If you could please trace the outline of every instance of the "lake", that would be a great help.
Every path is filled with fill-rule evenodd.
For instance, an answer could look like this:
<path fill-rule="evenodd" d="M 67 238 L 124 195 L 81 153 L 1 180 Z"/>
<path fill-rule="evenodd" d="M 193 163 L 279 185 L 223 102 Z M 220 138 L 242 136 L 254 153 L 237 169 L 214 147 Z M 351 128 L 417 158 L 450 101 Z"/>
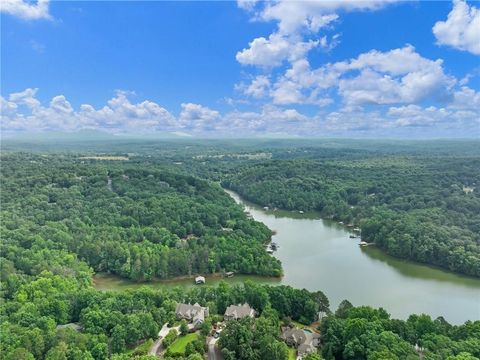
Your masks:
<path fill-rule="evenodd" d="M 207 279 L 207 284 L 214 285 L 223 279 L 231 283 L 239 283 L 247 279 L 270 284 L 284 284 L 313 291 L 322 290 L 329 299 L 333 311 L 343 299 L 347 299 L 354 305 L 368 305 L 385 308 L 393 317 L 404 319 L 413 313 L 426 313 L 433 317 L 442 316 L 451 323 L 458 324 L 468 320 L 480 320 L 480 280 L 455 274 L 439 269 L 393 258 L 373 246 L 365 247 L 358 247 L 359 239 L 349 239 L 350 233 L 345 227 L 334 222 L 323 220 L 315 213 L 300 214 L 295 212 L 266 210 L 243 200 L 235 193 L 227 191 L 237 203 L 242 204 L 255 220 L 260 221 L 276 232 L 272 239 L 280 246 L 274 255 L 282 261 L 285 276 L 281 279 L 274 279 L 250 276 L 238 276 L 228 279 L 212 277 Z M 126 280 L 106 275 L 97 275 L 94 280 L 96 288 L 100 290 L 119 290 L 143 286 Z M 191 279 L 156 282 L 146 285 L 156 287 L 193 286 Z"/>

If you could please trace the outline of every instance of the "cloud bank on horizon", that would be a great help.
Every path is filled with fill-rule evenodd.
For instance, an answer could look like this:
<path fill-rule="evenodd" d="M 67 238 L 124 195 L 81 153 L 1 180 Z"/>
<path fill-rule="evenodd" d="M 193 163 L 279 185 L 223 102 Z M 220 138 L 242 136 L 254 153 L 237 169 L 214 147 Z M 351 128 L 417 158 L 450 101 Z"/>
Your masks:
<path fill-rule="evenodd" d="M 39 96 L 41 89 L 31 87 L 0 96 L 2 133 L 33 131 L 75 131 L 85 129 L 95 129 L 116 133 L 178 132 L 202 136 L 252 136 L 272 133 L 305 136 L 480 137 L 480 93 L 470 80 L 478 75 L 478 66 L 462 77 L 455 76 L 442 58 L 419 53 L 414 40 L 389 49 L 373 49 L 333 61 L 318 61 L 318 54 L 334 53 L 343 36 L 336 30 L 343 17 L 352 14 L 360 17 L 367 13 L 374 13 L 388 7 L 399 6 L 395 0 L 335 1 L 304 2 L 283 0 L 272 2 L 261 2 L 238 0 L 238 11 L 247 14 L 251 23 L 265 23 L 274 24 L 273 30 L 267 35 L 255 37 L 238 49 L 231 61 L 235 61 L 241 66 L 242 80 L 232 83 L 235 97 L 223 96 L 223 101 L 232 107 L 220 110 L 214 104 L 203 104 L 185 101 L 170 109 L 155 101 L 144 99 L 133 101 L 138 97 L 133 91 L 115 90 L 114 96 L 102 106 L 83 104 L 76 107 L 60 92 L 49 101 L 40 101 Z M 454 0 L 449 13 L 432 24 L 431 30 L 439 50 L 474 56 L 480 55 L 480 9 L 462 0 Z M 48 0 L 40 0 L 34 4 L 18 0 L 4 0 L 1 9 L 5 15 L 13 16 L 24 22 L 43 21 L 55 21 L 55 16 L 50 13 Z"/>

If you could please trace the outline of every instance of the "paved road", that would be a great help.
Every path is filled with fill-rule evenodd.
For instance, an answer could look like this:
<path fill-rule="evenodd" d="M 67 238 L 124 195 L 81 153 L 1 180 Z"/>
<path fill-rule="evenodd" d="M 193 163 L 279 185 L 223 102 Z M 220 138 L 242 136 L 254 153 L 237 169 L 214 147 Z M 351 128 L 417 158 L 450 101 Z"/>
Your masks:
<path fill-rule="evenodd" d="M 216 345 L 217 340 L 218 342 L 218 337 L 217 339 L 213 338 L 209 338 L 208 340 L 207 338 L 208 344 L 208 360 L 223 360 L 223 357 L 220 350 L 219 349 Z"/>

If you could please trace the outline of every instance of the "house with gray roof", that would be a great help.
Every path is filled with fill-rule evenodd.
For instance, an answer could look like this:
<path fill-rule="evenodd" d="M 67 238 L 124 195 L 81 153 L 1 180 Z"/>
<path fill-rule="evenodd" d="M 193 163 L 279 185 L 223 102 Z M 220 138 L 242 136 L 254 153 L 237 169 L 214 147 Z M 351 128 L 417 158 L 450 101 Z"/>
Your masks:
<path fill-rule="evenodd" d="M 250 304 L 244 303 L 246 304 L 238 305 L 232 305 L 228 306 L 225 312 L 224 319 L 227 320 L 237 320 L 245 317 L 249 317 L 254 318 L 255 316 L 255 310 L 248 305 Z"/>
<path fill-rule="evenodd" d="M 184 304 L 178 303 L 176 309 L 176 315 L 177 319 L 181 320 L 183 319 L 188 321 L 190 326 L 189 327 L 194 329 L 198 329 L 205 320 L 205 318 L 209 316 L 209 311 L 208 307 L 203 307 L 196 303 L 194 305 L 188 304 Z"/>
<path fill-rule="evenodd" d="M 311 352 L 315 352 L 320 344 L 320 334 L 308 332 L 302 329 L 292 328 L 284 328 L 281 337 L 286 343 L 288 346 L 293 347 L 297 349 L 297 354 L 298 358 L 301 358 L 307 354 Z"/>

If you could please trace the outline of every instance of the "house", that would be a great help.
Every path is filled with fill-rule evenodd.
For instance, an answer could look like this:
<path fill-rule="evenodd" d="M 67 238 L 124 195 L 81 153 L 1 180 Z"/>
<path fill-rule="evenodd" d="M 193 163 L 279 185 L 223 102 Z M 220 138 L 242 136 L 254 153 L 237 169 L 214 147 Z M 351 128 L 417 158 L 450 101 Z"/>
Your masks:
<path fill-rule="evenodd" d="M 195 279 L 195 284 L 205 284 L 206 280 L 205 277 L 201 276 L 197 276 Z"/>
<path fill-rule="evenodd" d="M 297 354 L 300 358 L 311 352 L 315 352 L 318 347 L 320 343 L 320 335 L 316 333 L 308 332 L 304 330 L 295 328 L 284 328 L 281 337 L 286 343 L 289 346 L 293 347 L 297 349 Z"/>
<path fill-rule="evenodd" d="M 196 303 L 194 305 L 188 304 L 184 304 L 178 303 L 176 309 L 176 315 L 177 319 L 181 320 L 182 319 L 187 320 L 190 324 L 189 328 L 194 329 L 198 329 L 203 322 L 204 322 L 205 318 L 209 316 L 209 311 L 208 307 L 203 307 Z"/>
<path fill-rule="evenodd" d="M 225 275 L 225 277 L 229 278 L 234 276 L 234 272 L 226 272 Z"/>
<path fill-rule="evenodd" d="M 237 305 L 232 305 L 228 306 L 225 312 L 224 319 L 227 320 L 237 320 L 245 317 L 249 317 L 254 318 L 255 316 L 255 310 L 250 307 L 249 304 L 245 304 L 241 305 Z"/>

